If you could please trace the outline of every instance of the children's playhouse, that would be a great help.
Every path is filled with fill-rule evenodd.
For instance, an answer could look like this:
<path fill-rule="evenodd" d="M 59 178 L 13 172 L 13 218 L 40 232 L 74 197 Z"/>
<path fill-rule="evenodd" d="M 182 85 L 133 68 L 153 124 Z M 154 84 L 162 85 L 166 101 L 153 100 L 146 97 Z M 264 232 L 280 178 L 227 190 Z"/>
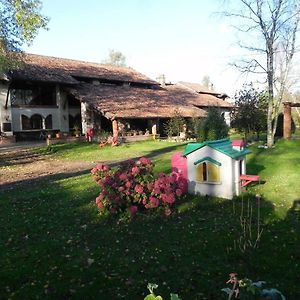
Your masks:
<path fill-rule="evenodd" d="M 244 141 L 240 140 L 231 141 L 228 139 L 221 139 L 223 140 L 208 141 L 201 143 L 192 143 L 187 145 L 183 153 L 177 153 L 172 156 L 172 171 L 181 173 L 183 177 L 187 179 L 188 185 L 188 192 L 194 194 L 209 195 L 224 198 L 231 199 L 236 195 L 241 195 L 242 187 L 253 181 L 258 181 L 260 177 L 252 175 L 246 175 L 246 155 L 250 153 L 250 150 L 246 149 Z"/>

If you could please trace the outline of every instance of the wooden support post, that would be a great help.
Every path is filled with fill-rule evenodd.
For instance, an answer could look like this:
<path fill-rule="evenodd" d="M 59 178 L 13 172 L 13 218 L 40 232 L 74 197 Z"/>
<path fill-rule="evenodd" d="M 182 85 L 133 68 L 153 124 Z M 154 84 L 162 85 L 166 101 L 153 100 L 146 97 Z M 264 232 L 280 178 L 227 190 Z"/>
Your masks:
<path fill-rule="evenodd" d="M 118 137 L 119 132 L 118 131 L 118 124 L 117 120 L 113 120 L 112 122 L 113 136 L 114 137 Z"/>
<path fill-rule="evenodd" d="M 291 137 L 291 124 L 292 120 L 291 115 L 291 103 L 289 102 L 285 102 L 284 105 L 284 113 L 283 136 L 284 139 L 290 139 Z"/>

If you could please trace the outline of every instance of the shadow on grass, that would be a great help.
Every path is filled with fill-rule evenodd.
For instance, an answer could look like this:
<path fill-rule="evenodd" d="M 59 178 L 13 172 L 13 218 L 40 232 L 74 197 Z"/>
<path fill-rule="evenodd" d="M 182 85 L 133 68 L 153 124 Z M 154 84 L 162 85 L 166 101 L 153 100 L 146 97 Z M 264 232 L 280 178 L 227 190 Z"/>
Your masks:
<path fill-rule="evenodd" d="M 16 166 L 22 164 L 26 164 L 39 161 L 39 160 L 43 160 L 45 155 L 36 153 L 31 150 L 21 150 L 23 149 L 12 152 L 2 153 L 0 157 L 0 167 L 12 166 Z"/>
<path fill-rule="evenodd" d="M 265 223 L 274 212 L 273 204 L 263 199 L 261 203 L 262 223 L 264 223 L 264 231 L 259 248 L 244 254 L 234 248 L 234 242 L 239 238 L 241 231 L 240 224 L 241 198 L 233 201 L 214 198 L 189 196 L 177 204 L 177 212 L 167 218 L 152 214 L 140 214 L 129 222 L 117 222 L 117 218 L 100 216 L 93 201 L 99 192 L 98 186 L 92 183 L 88 177 L 69 181 L 44 183 L 38 187 L 27 187 L 21 191 L 9 192 L 1 196 L 0 209 L 1 228 L 0 259 L 2 267 L 0 271 L 1 285 L 7 288 L 1 290 L 1 297 L 8 298 L 14 293 L 14 299 L 35 298 L 64 299 L 116 299 L 120 298 L 143 299 L 147 291 L 146 287 L 148 282 L 156 282 L 159 286 L 158 293 L 166 297 L 171 292 L 179 293 L 183 299 L 219 299 L 229 272 L 235 271 L 254 280 L 258 279 L 267 280 L 292 299 L 296 294 L 296 266 L 286 267 L 287 261 L 279 257 L 283 239 L 288 242 L 293 228 L 293 237 L 299 236 L 299 229 L 295 229 L 295 208 L 288 213 L 287 219 L 274 224 Z M 293 240 L 286 249 L 285 257 L 298 255 L 299 243 Z M 284 268 L 288 276 L 277 277 Z M 249 195 L 242 199 L 254 199 Z"/>

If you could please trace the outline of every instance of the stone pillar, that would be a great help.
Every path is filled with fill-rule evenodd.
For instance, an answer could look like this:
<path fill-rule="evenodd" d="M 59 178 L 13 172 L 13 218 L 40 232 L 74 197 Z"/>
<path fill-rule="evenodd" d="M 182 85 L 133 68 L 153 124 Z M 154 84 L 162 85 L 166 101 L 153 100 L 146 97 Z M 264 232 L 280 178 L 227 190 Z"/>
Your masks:
<path fill-rule="evenodd" d="M 153 120 L 151 122 L 151 133 L 154 137 L 155 136 L 158 134 L 159 130 L 159 120 L 157 119 Z"/>
<path fill-rule="evenodd" d="M 287 102 L 285 102 L 284 105 L 284 113 L 283 136 L 284 139 L 290 139 L 291 137 L 291 124 L 292 120 L 291 115 L 291 103 Z"/>
<path fill-rule="evenodd" d="M 112 123 L 113 137 L 118 137 L 119 132 L 118 129 L 118 122 L 117 120 L 113 120 Z"/>
<path fill-rule="evenodd" d="M 4 132 L 6 136 L 12 136 L 13 134 L 14 128 L 16 128 L 16 125 L 13 125 L 17 122 L 21 122 L 21 120 L 17 119 L 16 121 L 13 114 L 11 106 L 9 88 L 8 84 L 6 84 L 0 83 L 0 128 L 1 132 Z"/>
<path fill-rule="evenodd" d="M 87 122 L 88 124 L 87 108 L 87 104 L 85 102 L 81 102 L 81 112 L 82 128 L 82 133 L 85 134 L 86 134 L 88 125 Z"/>

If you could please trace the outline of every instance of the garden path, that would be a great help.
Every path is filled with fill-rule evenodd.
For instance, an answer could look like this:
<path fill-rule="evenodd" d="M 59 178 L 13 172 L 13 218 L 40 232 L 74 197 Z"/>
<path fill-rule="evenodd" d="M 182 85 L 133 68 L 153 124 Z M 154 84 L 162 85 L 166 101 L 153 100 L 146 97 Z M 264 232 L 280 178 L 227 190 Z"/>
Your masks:
<path fill-rule="evenodd" d="M 18 185 L 36 184 L 42 180 L 52 180 L 79 175 L 84 173 L 88 173 L 95 163 L 82 161 L 63 161 L 47 155 L 37 153 L 32 150 L 32 146 L 30 149 L 24 145 L 23 147 L 14 147 L 0 148 L 0 190 L 15 188 Z"/>

